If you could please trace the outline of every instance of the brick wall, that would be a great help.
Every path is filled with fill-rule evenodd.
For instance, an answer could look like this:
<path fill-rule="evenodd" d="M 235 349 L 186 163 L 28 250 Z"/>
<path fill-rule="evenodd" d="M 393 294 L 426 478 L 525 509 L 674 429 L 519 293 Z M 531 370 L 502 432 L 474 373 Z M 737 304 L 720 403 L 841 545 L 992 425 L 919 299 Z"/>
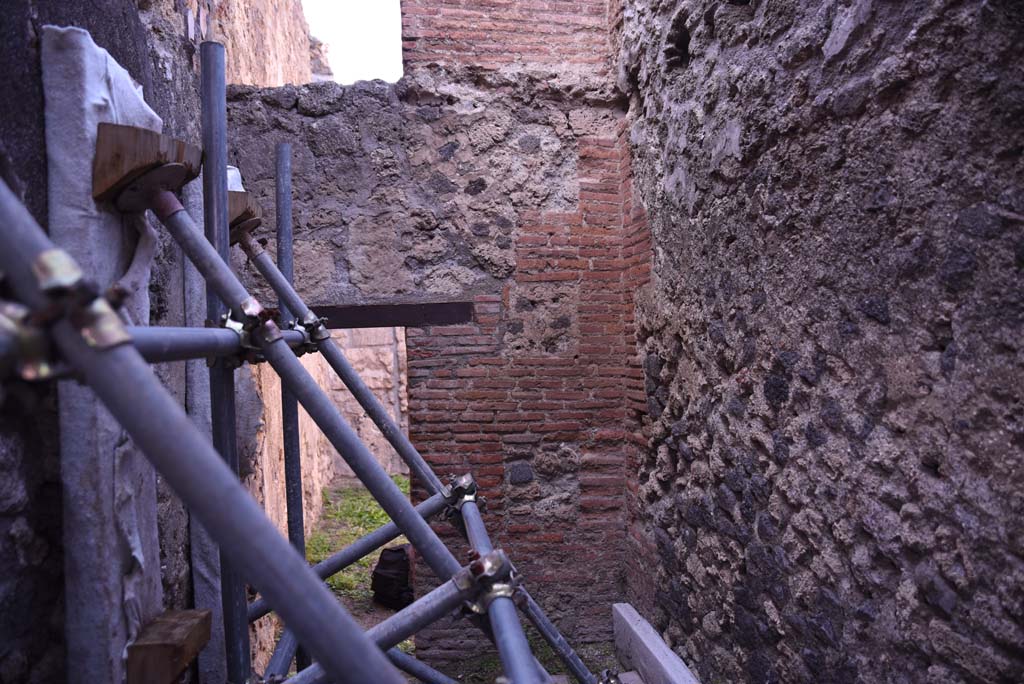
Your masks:
<path fill-rule="evenodd" d="M 488 500 L 487 522 L 496 542 L 510 552 L 532 591 L 564 631 L 577 640 L 601 640 L 610 637 L 610 603 L 623 599 L 626 549 L 626 495 L 637 488 L 627 474 L 638 470 L 639 414 L 646 404 L 633 324 L 634 293 L 648 278 L 650 248 L 644 214 L 632 203 L 630 161 L 622 114 L 600 120 L 599 109 L 582 102 L 570 104 L 571 141 L 579 160 L 571 175 L 538 182 L 579 188 L 574 205 L 555 211 L 523 211 L 515 228 L 514 270 L 495 293 L 477 296 L 477 321 L 471 326 L 409 330 L 410 432 L 419 449 L 444 473 L 474 472 Z M 607 0 L 538 2 L 426 0 L 403 1 L 403 36 L 407 74 L 431 65 L 499 69 L 510 66 L 607 81 L 609 69 L 609 5 Z M 454 624 L 427 631 L 416 639 L 420 654 L 434 661 L 457 660 L 464 648 L 465 626 Z"/>
<path fill-rule="evenodd" d="M 643 405 L 642 371 L 636 361 L 633 292 L 647 278 L 648 248 L 644 216 L 633 208 L 625 143 L 618 124 L 606 136 L 578 138 L 579 201 L 577 211 L 525 213 L 516 234 L 516 269 L 499 295 L 478 295 L 474 325 L 409 330 L 410 432 L 420 451 L 442 473 L 474 472 L 489 503 L 486 518 L 494 540 L 511 554 L 532 591 L 562 628 L 582 642 L 610 637 L 610 604 L 622 599 L 626 551 L 624 509 L 628 468 L 635 470 L 638 436 L 637 408 Z M 416 640 L 422 656 L 438 661 L 458 658 L 464 624 L 429 631 Z M 523 343 L 518 335 L 528 332 L 537 311 L 551 306 L 551 314 L 540 314 L 565 334 L 543 337 L 535 344 Z"/>
<path fill-rule="evenodd" d="M 604 70 L 608 63 L 610 52 L 607 26 L 608 0 L 402 0 L 403 50 L 407 69 L 421 64 L 468 65 L 495 68 L 511 64 L 554 67 L 561 71 L 571 69 Z"/>
<path fill-rule="evenodd" d="M 629 150 L 628 129 L 625 120 L 620 128 L 617 144 L 622 151 L 619 171 L 619 194 L 622 205 L 622 242 L 623 278 L 630 305 L 624 313 L 623 326 L 633 352 L 627 359 L 626 373 L 629 380 L 624 399 L 626 425 L 630 428 L 633 448 L 628 451 L 624 469 L 625 495 L 623 512 L 626 524 L 623 560 L 625 570 L 622 600 L 630 602 L 642 609 L 650 610 L 656 594 L 654 576 L 649 570 L 656 557 L 656 547 L 646 531 L 638 501 L 639 483 L 637 478 L 649 436 L 642 426 L 642 417 L 647 411 L 647 397 L 643 383 L 644 373 L 640 356 L 637 352 L 636 296 L 650 283 L 651 267 L 651 237 L 646 213 L 638 198 L 634 198 L 633 187 L 632 158 Z"/>

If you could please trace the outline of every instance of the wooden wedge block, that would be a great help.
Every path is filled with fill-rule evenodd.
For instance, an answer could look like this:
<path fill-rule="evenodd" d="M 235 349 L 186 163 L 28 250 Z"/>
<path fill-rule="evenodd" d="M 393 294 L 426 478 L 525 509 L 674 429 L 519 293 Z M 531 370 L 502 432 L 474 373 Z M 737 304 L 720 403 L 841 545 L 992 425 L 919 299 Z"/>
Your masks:
<path fill-rule="evenodd" d="M 170 163 L 181 164 L 187 172 L 185 182 L 198 176 L 202 162 L 202 150 L 198 147 L 148 129 L 107 123 L 101 123 L 98 128 L 96 151 L 93 167 L 93 197 L 98 201 L 113 200 L 132 182 L 154 168 Z"/>
<path fill-rule="evenodd" d="M 182 611 L 168 611 L 158 616 L 145 626 L 135 642 L 128 647 L 127 672 L 127 684 L 173 684 L 195 658 L 209 640 L 211 632 L 211 610 L 186 610 Z"/>
<path fill-rule="evenodd" d="M 250 192 L 243 191 L 228 191 L 228 205 L 229 225 L 233 226 L 245 221 L 256 218 L 262 218 L 262 208 Z"/>

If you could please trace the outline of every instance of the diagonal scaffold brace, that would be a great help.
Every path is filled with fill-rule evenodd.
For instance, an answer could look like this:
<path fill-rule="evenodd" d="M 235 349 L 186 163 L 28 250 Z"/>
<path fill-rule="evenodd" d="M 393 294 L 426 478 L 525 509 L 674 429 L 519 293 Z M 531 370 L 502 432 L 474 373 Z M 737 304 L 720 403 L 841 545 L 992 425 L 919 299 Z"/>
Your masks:
<path fill-rule="evenodd" d="M 255 238 L 247 231 L 234 231 L 231 239 L 241 246 L 249 259 L 292 313 L 332 368 L 396 451 L 422 483 L 431 495 L 428 502 L 441 495 L 448 499 L 470 496 L 475 502 L 476 486 L 471 477 L 465 476 L 456 480 L 453 487 L 463 490 L 461 495 L 443 484 L 429 465 L 347 360 L 340 348 L 335 344 L 324 324 L 308 306 Z M 514 594 L 515 603 L 557 654 L 579 684 L 600 684 L 600 680 L 588 668 L 525 588 L 519 585 Z M 250 605 L 250 618 L 253 614 L 252 609 L 258 602 Z"/>
<path fill-rule="evenodd" d="M 158 183 L 151 183 L 152 191 L 147 195 L 140 194 L 139 201 L 154 212 L 215 293 L 227 304 L 232 319 L 240 323 L 281 378 L 283 386 L 293 394 L 367 489 L 441 580 L 450 579 L 459 569 L 458 562 L 387 474 L 341 415 L 338 409 L 298 360 L 285 341 L 281 331 L 269 314 L 245 288 L 228 265 L 200 232 L 173 192 Z M 510 659 L 504 664 L 519 675 L 509 673 L 517 684 L 530 684 L 547 681 L 549 677 L 533 659 L 520 624 L 503 621 L 500 628 L 519 633 L 502 637 L 506 646 L 503 655 Z M 518 664 L 524 661 L 532 662 L 526 672 Z M 147 186 L 144 176 L 139 185 Z M 161 173 L 159 168 L 149 173 Z M 285 299 L 291 310 L 293 304 Z"/>
<path fill-rule="evenodd" d="M 62 357 L 93 390 L 157 470 L 249 580 L 266 595 L 317 660 L 339 682 L 381 681 L 400 684 L 405 680 L 338 603 L 317 576 L 287 542 L 177 402 L 168 393 L 133 346 L 117 313 L 87 280 L 72 258 L 54 245 L 5 184 L 0 184 L 0 267 L 11 290 L 56 345 Z"/>

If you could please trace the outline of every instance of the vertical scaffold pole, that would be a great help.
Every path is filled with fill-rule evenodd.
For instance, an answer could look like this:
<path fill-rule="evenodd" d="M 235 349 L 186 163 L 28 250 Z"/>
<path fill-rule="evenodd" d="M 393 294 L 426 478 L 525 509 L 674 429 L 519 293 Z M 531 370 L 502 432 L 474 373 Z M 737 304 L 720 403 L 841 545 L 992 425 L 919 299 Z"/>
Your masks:
<path fill-rule="evenodd" d="M 100 297 L 91 303 L 80 296 L 90 290 L 82 275 L 72 278 L 79 268 L 56 248 L 2 180 L 0 183 L 0 270 L 15 297 L 41 317 L 44 312 L 51 322 L 46 327 L 62 358 L 79 373 L 213 539 L 234 558 L 254 584 L 264 594 L 334 680 L 343 684 L 402 684 L 403 678 L 284 538 L 191 419 L 158 380 L 135 349 L 125 341 L 119 319 Z M 79 292 L 72 301 L 67 292 L 48 290 L 39 277 L 39 260 L 51 265 L 55 257 L 64 281 L 56 286 Z M 108 339 L 97 347 L 97 330 L 100 325 Z M 201 234 L 196 239 L 212 250 Z M 51 320 L 54 312 L 62 312 L 58 320 Z M 77 317 L 66 313 L 77 308 Z"/>
<path fill-rule="evenodd" d="M 202 139 L 205 157 L 203 169 L 204 223 L 207 238 L 225 262 L 229 259 L 228 197 L 227 184 L 226 59 L 224 45 L 207 40 L 201 44 L 201 99 Z M 228 680 L 231 684 L 248 684 L 251 674 L 251 667 L 245 586 L 232 559 L 222 548 L 220 553 L 222 601 Z M 213 444 L 236 475 L 239 467 L 236 438 L 234 370 L 230 363 L 217 359 L 210 368 L 211 419 Z M 228 311 L 228 304 L 220 299 L 214 289 L 207 286 L 207 317 L 215 326 Z"/>
<path fill-rule="evenodd" d="M 281 395 L 284 460 L 288 539 L 305 558 L 303 494 L 298 405 L 296 398 L 282 384 Z M 276 147 L 276 190 L 277 262 L 282 273 L 289 283 L 293 283 L 293 234 L 291 144 L 279 143 Z M 282 299 L 279 304 L 282 327 L 287 326 L 296 315 L 288 309 L 286 302 Z M 297 670 L 300 671 L 309 665 L 309 658 L 301 648 L 295 653 Z"/>
<path fill-rule="evenodd" d="M 518 618 L 515 606 L 510 597 L 498 596 L 492 599 L 486 611 L 495 637 L 495 642 L 507 675 L 514 683 L 537 681 L 539 663 L 536 664 Z M 470 544 L 477 553 L 483 555 L 491 552 L 493 547 L 485 527 L 478 507 L 475 501 L 465 501 L 462 506 L 461 510 Z"/>

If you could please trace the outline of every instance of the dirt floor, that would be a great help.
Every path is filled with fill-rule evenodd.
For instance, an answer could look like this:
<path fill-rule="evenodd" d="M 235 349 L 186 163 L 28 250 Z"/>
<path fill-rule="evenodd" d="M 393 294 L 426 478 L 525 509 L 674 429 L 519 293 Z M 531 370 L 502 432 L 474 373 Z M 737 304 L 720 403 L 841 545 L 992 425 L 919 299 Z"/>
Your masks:
<path fill-rule="evenodd" d="M 350 480 L 338 480 L 323 491 L 324 513 L 316 530 L 306 541 L 307 558 L 312 563 L 318 562 L 364 535 L 389 522 L 389 518 L 361 483 Z M 380 552 L 376 552 L 327 580 L 329 586 L 346 608 L 365 629 L 384 620 L 395 612 L 373 602 L 370 588 L 372 571 Z M 459 668 L 445 667 L 445 674 L 467 684 L 491 684 L 502 671 L 496 652 L 486 652 L 468 660 Z M 618 668 L 611 644 L 580 644 L 577 650 L 584 662 L 596 673 L 605 668 Z M 563 674 L 565 670 L 558 658 L 538 634 L 528 627 L 527 635 L 537 657 L 551 674 Z M 395 483 L 408 495 L 409 489 L 408 477 L 394 476 Z M 415 648 L 411 639 L 399 645 L 403 651 L 414 655 Z M 408 543 L 404 536 L 392 541 L 388 547 Z"/>

